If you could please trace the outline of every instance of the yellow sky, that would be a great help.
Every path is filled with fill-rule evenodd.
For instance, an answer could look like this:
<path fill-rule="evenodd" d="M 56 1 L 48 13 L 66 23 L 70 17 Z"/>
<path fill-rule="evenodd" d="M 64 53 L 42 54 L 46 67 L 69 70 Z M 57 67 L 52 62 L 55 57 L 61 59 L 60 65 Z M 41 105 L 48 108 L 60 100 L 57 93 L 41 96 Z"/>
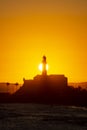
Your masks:
<path fill-rule="evenodd" d="M 49 69 L 48 74 L 65 74 L 68 78 L 69 82 L 76 82 L 87 81 L 87 0 L 0 0 L 0 81 L 3 82 L 8 82 L 6 81 L 13 82 L 22 82 L 23 77 L 28 78 L 33 78 L 36 74 L 40 74 L 39 69 L 38 71 L 38 66 L 41 61 L 44 54 L 47 56 L 47 60 L 49 65 Z"/>

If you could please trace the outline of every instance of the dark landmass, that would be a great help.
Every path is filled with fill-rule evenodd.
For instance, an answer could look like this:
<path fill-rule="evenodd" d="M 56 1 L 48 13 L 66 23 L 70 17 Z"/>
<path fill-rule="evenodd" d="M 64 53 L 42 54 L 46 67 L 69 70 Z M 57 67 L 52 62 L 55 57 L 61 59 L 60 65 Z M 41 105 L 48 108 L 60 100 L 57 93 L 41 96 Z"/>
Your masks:
<path fill-rule="evenodd" d="M 82 87 L 75 88 L 72 86 L 68 86 L 67 83 L 67 78 L 62 75 L 52 75 L 48 76 L 36 75 L 38 76 L 34 77 L 34 80 L 25 80 L 24 78 L 24 83 L 20 89 L 13 94 L 5 93 L 0 93 L 0 103 L 32 103 L 49 104 L 66 105 L 84 106 L 87 106 L 87 90 L 85 89 L 80 88 Z"/>

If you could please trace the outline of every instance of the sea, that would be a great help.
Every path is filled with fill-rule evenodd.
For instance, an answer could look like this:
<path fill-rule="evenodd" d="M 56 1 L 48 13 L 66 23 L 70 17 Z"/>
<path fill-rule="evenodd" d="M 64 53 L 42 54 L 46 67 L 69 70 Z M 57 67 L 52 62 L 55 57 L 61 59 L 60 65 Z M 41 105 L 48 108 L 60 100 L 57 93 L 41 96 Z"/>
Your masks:
<path fill-rule="evenodd" d="M 24 103 L 26 104 L 20 103 L 15 103 L 13 104 L 0 104 L 0 130 L 87 130 L 87 107 L 82 107 L 70 106 L 66 106 L 48 105 L 36 104 Z"/>

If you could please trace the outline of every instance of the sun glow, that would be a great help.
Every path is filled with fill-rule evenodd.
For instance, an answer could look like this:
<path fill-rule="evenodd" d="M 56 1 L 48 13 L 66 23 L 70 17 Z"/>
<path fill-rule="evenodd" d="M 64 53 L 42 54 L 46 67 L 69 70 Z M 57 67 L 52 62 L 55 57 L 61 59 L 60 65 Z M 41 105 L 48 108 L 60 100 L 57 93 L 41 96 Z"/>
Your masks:
<path fill-rule="evenodd" d="M 40 66 L 38 67 L 41 72 L 43 70 L 43 66 L 42 63 L 38 65 Z M 46 64 L 46 70 L 48 70 L 48 64 Z"/>

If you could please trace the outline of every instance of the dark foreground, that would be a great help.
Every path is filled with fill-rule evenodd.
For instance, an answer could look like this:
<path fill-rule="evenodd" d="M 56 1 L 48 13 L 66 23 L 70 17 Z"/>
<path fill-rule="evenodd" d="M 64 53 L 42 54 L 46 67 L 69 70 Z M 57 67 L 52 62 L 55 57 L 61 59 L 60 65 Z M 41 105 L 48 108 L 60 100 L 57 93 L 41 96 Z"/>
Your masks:
<path fill-rule="evenodd" d="M 87 108 L 85 107 L 66 106 L 47 105 L 29 104 L 0 104 L 0 130 L 87 130 Z"/>

